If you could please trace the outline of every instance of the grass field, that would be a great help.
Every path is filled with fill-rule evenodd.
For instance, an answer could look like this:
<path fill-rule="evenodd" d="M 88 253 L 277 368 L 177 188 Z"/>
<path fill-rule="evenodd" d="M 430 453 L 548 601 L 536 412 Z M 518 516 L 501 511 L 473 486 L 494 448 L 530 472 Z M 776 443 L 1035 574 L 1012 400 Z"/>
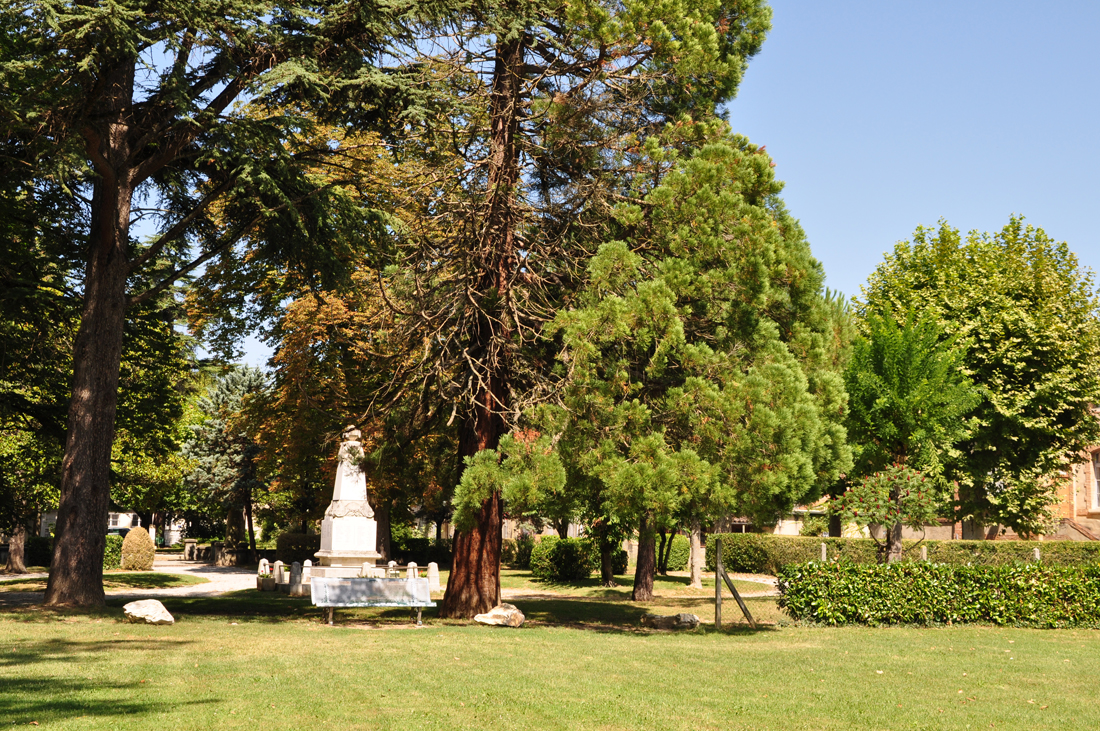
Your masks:
<path fill-rule="evenodd" d="M 167 588 L 208 583 L 208 579 L 189 575 L 154 572 L 119 572 L 104 572 L 104 590 L 125 589 L 144 589 Z M 0 580 L 0 592 L 44 592 L 46 587 L 46 578 L 16 579 Z"/>
<path fill-rule="evenodd" d="M 324 626 L 308 600 L 249 590 L 210 598 L 163 598 L 179 622 L 170 628 L 124 624 L 117 599 L 107 611 L 90 615 L 21 608 L 0 612 L 0 724 L 65 729 L 409 729 L 751 729 L 1073 729 L 1094 727 L 1100 720 L 1095 696 L 1100 632 L 1020 630 L 979 627 L 835 629 L 778 624 L 753 632 L 742 626 L 718 633 L 711 626 L 687 633 L 640 631 L 637 620 L 644 611 L 693 611 L 707 618 L 707 597 L 686 595 L 674 581 L 653 604 L 638 606 L 617 596 L 516 599 L 530 621 L 518 630 L 438 620 L 428 611 L 424 628 L 411 627 L 407 610 L 344 610 L 335 628 Z M 772 598 L 747 600 L 758 620 L 782 621 Z M 737 616 L 736 604 L 725 607 L 727 621 Z M 561 587 L 561 592 L 576 596 L 579 587 Z"/>

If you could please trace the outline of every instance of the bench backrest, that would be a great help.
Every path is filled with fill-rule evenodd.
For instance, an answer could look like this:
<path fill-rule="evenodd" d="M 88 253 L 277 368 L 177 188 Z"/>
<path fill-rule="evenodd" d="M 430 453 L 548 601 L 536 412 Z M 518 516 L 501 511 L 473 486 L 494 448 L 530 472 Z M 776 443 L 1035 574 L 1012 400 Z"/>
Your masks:
<path fill-rule="evenodd" d="M 422 607 L 435 606 L 431 599 L 427 578 L 409 579 L 360 578 L 338 578 L 312 577 L 311 582 L 311 595 L 313 605 L 323 607 L 381 606 Z"/>

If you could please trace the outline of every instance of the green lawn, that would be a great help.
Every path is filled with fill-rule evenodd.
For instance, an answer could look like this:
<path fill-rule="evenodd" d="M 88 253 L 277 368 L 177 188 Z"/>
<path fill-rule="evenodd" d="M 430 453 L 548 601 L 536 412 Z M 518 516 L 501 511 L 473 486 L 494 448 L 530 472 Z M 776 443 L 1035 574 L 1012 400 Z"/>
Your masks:
<path fill-rule="evenodd" d="M 428 619 L 425 628 L 410 628 L 407 611 L 344 611 L 333 628 L 322 625 L 308 601 L 248 590 L 217 598 L 163 599 L 179 620 L 171 628 L 124 624 L 117 606 L 90 616 L 25 608 L 0 613 L 0 723 L 64 729 L 148 728 L 217 729 L 484 729 L 793 729 L 1090 728 L 1100 722 L 1100 709 L 1095 701 L 1098 632 L 1021 630 L 982 627 L 838 629 L 785 625 L 763 629 L 677 633 L 640 631 L 634 619 L 647 608 L 605 598 L 516 601 L 532 620 L 518 631 Z M 755 611 L 775 617 L 773 599 L 750 599 Z"/>
<path fill-rule="evenodd" d="M 190 575 L 153 572 L 119 572 L 104 572 L 104 588 L 109 591 L 116 589 L 143 589 L 166 588 L 208 583 L 208 579 Z M 43 578 L 0 580 L 0 592 L 45 592 L 47 579 Z"/>

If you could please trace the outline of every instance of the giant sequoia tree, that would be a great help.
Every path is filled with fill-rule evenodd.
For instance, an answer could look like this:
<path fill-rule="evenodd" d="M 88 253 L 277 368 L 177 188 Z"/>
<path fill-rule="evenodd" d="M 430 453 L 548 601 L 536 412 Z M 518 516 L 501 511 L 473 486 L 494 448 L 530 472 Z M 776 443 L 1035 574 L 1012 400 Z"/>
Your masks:
<path fill-rule="evenodd" d="M 260 0 L 231 4 L 202 0 L 173 3 L 127 0 L 120 2 L 71 2 L 67 0 L 21 0 L 3 6 L 0 81 L 5 100 L 0 120 L 7 142 L 18 141 L 20 160 L 39 180 L 62 186 L 88 225 L 68 242 L 82 269 L 74 284 L 82 304 L 73 347 L 73 378 L 61 475 L 58 535 L 46 597 L 47 604 L 97 605 L 103 602 L 101 571 L 125 322 L 129 312 L 155 300 L 182 277 L 220 260 L 268 261 L 292 287 L 315 272 L 337 272 L 363 227 L 358 202 L 339 186 L 317 184 L 303 170 L 333 150 L 299 144 L 310 121 L 261 103 L 284 103 L 306 93 L 321 103 L 337 92 L 346 100 L 375 83 L 369 64 L 383 34 L 378 8 L 333 0 L 289 4 Z M 233 104 L 249 97 L 265 112 L 241 114 Z M 347 83 L 339 83 L 329 69 L 337 67 Z"/>
<path fill-rule="evenodd" d="M 432 89 L 436 103 L 422 105 L 423 117 L 408 119 L 417 136 L 403 148 L 409 160 L 429 161 L 422 180 L 408 187 L 427 216 L 404 222 L 380 284 L 386 301 L 399 316 L 389 336 L 405 342 L 404 355 L 393 360 L 392 390 L 396 397 L 412 387 L 428 394 L 447 420 L 459 424 L 461 455 L 469 457 L 496 447 L 524 407 L 552 397 L 553 355 L 540 331 L 576 286 L 580 268 L 606 233 L 611 208 L 629 188 L 645 139 L 682 116 L 704 120 L 735 93 L 748 59 L 760 48 L 771 14 L 761 0 L 677 0 L 659 5 L 638 0 L 611 3 L 600 0 L 509 2 L 496 5 L 476 4 L 427 29 L 408 50 L 419 57 L 422 89 Z M 453 568 L 441 611 L 444 616 L 472 616 L 499 603 L 499 560 L 502 513 L 499 490 L 492 489 L 455 539 Z"/>

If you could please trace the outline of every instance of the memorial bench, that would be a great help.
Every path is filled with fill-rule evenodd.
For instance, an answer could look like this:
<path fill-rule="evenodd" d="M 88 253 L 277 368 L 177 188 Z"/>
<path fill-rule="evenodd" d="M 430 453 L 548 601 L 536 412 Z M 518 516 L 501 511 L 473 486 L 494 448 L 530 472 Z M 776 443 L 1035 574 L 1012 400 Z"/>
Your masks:
<path fill-rule="evenodd" d="M 387 578 L 343 578 L 311 577 L 311 604 L 325 609 L 327 623 L 332 626 L 335 608 L 358 607 L 408 607 L 416 610 L 417 626 L 422 624 L 421 614 L 424 607 L 436 607 L 436 603 L 431 600 L 428 579 L 424 578 L 401 579 Z"/>

